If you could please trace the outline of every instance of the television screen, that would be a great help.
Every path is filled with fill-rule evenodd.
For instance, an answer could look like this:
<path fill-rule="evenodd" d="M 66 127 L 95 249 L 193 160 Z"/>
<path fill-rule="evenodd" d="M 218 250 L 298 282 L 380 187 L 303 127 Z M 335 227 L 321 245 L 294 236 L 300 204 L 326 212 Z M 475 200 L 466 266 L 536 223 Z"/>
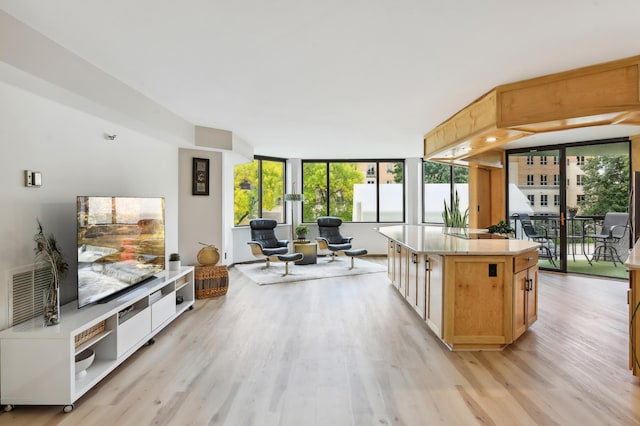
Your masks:
<path fill-rule="evenodd" d="M 164 209 L 164 198 L 77 196 L 77 246 L 78 280 L 78 306 L 81 307 L 107 298 L 153 276 L 165 268 Z"/>

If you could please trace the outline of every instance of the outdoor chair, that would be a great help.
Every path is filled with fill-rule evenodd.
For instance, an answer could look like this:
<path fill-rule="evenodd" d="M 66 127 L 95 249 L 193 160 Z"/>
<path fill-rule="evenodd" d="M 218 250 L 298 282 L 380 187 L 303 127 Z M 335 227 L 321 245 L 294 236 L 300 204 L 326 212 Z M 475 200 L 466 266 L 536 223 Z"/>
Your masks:
<path fill-rule="evenodd" d="M 528 239 L 541 244 L 539 248 L 539 253 L 541 257 L 548 258 L 554 267 L 556 267 L 555 258 L 555 243 L 553 237 L 549 235 L 546 228 L 539 226 L 535 226 L 526 213 L 521 213 L 517 215 L 521 223 L 524 232 Z"/>
<path fill-rule="evenodd" d="M 249 222 L 251 230 L 251 239 L 248 243 L 254 256 L 266 260 L 266 264 L 265 268 L 270 268 L 270 261 L 280 261 L 285 263 L 285 272 L 282 276 L 286 276 L 289 272 L 288 267 L 289 262 L 296 262 L 302 260 L 305 256 L 301 253 L 288 253 L 288 240 L 278 240 L 275 234 L 275 228 L 277 225 L 277 221 L 272 219 L 261 219 L 253 219 Z"/>
<path fill-rule="evenodd" d="M 592 262 L 600 260 L 601 255 L 605 260 L 608 256 L 616 267 L 616 258 L 621 265 L 623 262 L 619 255 L 615 244 L 621 240 L 625 236 L 629 220 L 629 213 L 609 212 L 605 214 L 602 227 L 598 233 L 585 233 L 585 238 L 590 238 L 594 240 L 595 247 L 593 255 L 590 260 L 587 256 L 589 264 L 593 266 Z"/>

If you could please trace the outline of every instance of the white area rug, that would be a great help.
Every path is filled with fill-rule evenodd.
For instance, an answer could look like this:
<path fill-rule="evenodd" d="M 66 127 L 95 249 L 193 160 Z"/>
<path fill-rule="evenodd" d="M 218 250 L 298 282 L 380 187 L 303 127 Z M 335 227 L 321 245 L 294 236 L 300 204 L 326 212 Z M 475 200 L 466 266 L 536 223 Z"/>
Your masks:
<path fill-rule="evenodd" d="M 289 274 L 283 277 L 285 266 L 284 262 L 271 262 L 270 268 L 265 268 L 265 263 L 237 264 L 233 266 L 259 285 L 284 283 L 307 280 L 362 274 L 383 272 L 387 270 L 386 266 L 356 258 L 354 269 L 349 269 L 350 261 L 349 257 L 340 257 L 335 262 L 329 262 L 328 258 L 318 258 L 318 264 L 300 265 L 296 265 L 292 262 L 289 263 Z"/>

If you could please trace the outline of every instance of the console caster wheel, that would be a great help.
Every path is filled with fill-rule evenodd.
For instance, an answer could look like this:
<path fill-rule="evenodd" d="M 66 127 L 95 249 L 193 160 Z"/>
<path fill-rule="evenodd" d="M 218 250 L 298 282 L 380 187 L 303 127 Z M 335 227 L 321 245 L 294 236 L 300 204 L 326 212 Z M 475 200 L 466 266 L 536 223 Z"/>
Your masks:
<path fill-rule="evenodd" d="M 152 339 L 149 339 L 147 343 L 149 344 L 147 345 L 152 345 L 156 342 L 154 338 L 150 338 Z"/>
<path fill-rule="evenodd" d="M 69 413 L 74 410 L 74 405 L 72 404 L 68 405 L 65 405 L 63 408 L 63 412 L 65 413 Z"/>
<path fill-rule="evenodd" d="M 192 306 L 191 304 L 188 309 L 191 310 L 195 309 L 194 308 L 193 304 Z"/>
<path fill-rule="evenodd" d="M 14 405 L 8 404 L 4 406 L 4 411 L 6 412 L 10 412 L 15 408 Z"/>

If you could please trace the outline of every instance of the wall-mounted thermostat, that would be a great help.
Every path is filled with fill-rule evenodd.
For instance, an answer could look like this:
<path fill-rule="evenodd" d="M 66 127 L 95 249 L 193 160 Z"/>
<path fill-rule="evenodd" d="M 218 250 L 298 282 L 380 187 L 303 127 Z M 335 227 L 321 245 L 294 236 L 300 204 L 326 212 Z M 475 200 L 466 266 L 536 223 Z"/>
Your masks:
<path fill-rule="evenodd" d="M 26 170 L 24 171 L 25 177 L 25 186 L 28 187 L 33 187 L 31 186 L 40 187 L 42 184 L 42 179 L 41 172 L 35 171 Z"/>

